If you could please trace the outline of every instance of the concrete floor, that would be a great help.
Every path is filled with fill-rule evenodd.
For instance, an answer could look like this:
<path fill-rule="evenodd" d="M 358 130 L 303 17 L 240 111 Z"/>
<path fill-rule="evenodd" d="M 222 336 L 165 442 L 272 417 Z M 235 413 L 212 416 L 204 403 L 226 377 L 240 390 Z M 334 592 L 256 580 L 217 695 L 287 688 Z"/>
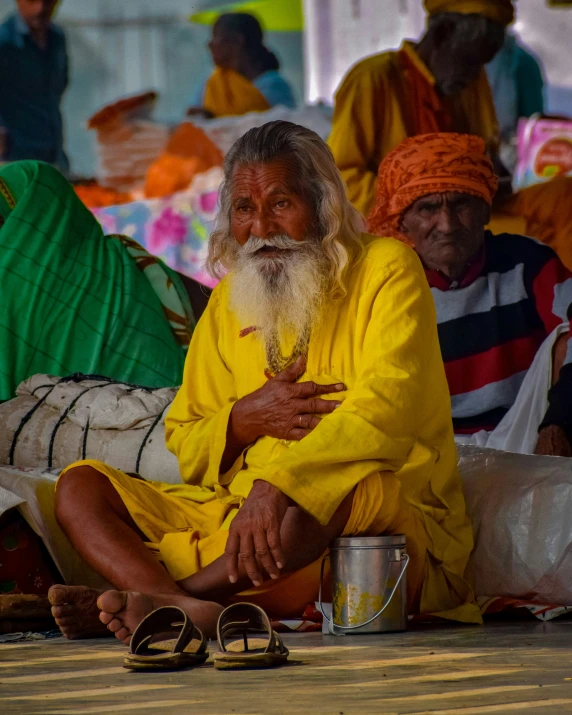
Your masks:
<path fill-rule="evenodd" d="M 483 627 L 434 626 L 414 629 L 404 634 L 336 638 L 317 634 L 291 634 L 284 637 L 291 653 L 289 666 L 270 671 L 216 672 L 209 663 L 197 669 L 170 673 L 134 673 L 121 668 L 124 647 L 109 639 L 71 642 L 62 639 L 40 642 L 0 645 L 0 712 L 51 715 L 85 715 L 103 713 L 235 715 L 299 713 L 350 715 L 357 713 L 427 715 L 476 715 L 492 713 L 563 714 L 572 713 L 572 623 L 511 622 L 489 623 Z M 217 650 L 216 643 L 210 642 L 211 653 Z"/>

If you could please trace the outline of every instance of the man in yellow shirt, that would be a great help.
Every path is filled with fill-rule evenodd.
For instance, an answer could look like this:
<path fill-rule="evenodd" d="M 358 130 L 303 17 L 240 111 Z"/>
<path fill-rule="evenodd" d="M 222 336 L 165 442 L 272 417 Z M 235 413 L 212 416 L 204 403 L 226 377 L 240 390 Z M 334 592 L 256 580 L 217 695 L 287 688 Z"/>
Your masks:
<path fill-rule="evenodd" d="M 514 19 L 513 0 L 424 0 L 429 15 L 427 32 L 418 43 L 405 41 L 399 51 L 390 51 L 366 58 L 351 69 L 337 91 L 332 132 L 329 141 L 337 165 L 347 186 L 350 200 L 367 217 L 373 207 L 378 168 L 384 157 L 408 137 L 437 132 L 451 132 L 476 135 L 482 138 L 501 178 L 501 186 L 494 205 L 492 231 L 498 233 L 505 231 L 533 236 L 551 246 L 568 268 L 572 269 L 572 201 L 572 180 L 565 178 L 526 189 L 512 195 L 508 173 L 496 158 L 500 137 L 496 113 L 485 66 L 503 46 L 505 29 Z"/>
<path fill-rule="evenodd" d="M 254 602 L 275 616 L 296 616 L 318 595 L 319 559 L 333 538 L 343 535 L 405 534 L 411 562 L 407 572 L 409 610 L 475 623 L 481 618 L 463 574 L 473 543 L 457 469 L 448 391 L 439 348 L 432 298 L 419 259 L 410 248 L 395 240 L 364 235 L 360 216 L 346 198 L 345 189 L 326 144 L 313 132 L 287 122 L 274 122 L 246 133 L 227 155 L 218 222 L 210 244 L 208 265 L 212 272 L 231 271 L 217 286 L 192 338 L 182 386 L 166 419 L 167 446 L 177 455 L 184 485 L 149 484 L 96 461 L 73 464 L 59 478 L 56 497 L 56 517 L 80 555 L 117 590 L 100 593 L 85 588 L 58 586 L 49 591 L 54 614 L 65 635 L 77 638 L 93 629 L 96 615 L 124 643 L 148 611 L 165 604 L 180 606 L 207 635 L 212 634 L 222 605 L 234 599 Z"/>

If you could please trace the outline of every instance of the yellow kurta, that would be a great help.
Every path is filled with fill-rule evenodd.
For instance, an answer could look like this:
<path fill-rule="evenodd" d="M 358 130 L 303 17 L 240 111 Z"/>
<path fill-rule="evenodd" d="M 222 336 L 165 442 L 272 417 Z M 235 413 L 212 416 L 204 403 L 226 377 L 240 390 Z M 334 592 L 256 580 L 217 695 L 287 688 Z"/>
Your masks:
<path fill-rule="evenodd" d="M 229 307 L 228 278 L 217 286 L 194 333 L 185 368 L 183 384 L 166 419 L 167 445 L 177 455 L 185 485 L 158 487 L 166 499 L 162 501 L 155 487 L 94 463 L 110 477 L 139 527 L 146 533 L 175 579 L 182 579 L 223 553 L 229 523 L 256 479 L 264 479 L 280 489 L 325 525 L 346 495 L 357 485 L 351 516 L 344 534 L 405 533 L 412 562 L 408 574 L 410 605 L 414 610 L 477 623 L 480 616 L 463 574 L 473 544 L 457 469 L 448 390 L 438 341 L 434 305 L 419 259 L 411 249 L 394 240 L 364 236 L 365 255 L 350 274 L 347 297 L 328 306 L 326 320 L 312 335 L 304 380 L 347 385 L 342 405 L 300 443 L 263 437 L 248 449 L 225 475 L 219 474 L 229 416 L 234 402 L 264 385 L 265 351 L 258 332 L 240 333 L 245 330 Z M 251 592 L 249 598 L 276 612 L 313 600 L 318 590 L 317 564 Z"/>
<path fill-rule="evenodd" d="M 270 109 L 269 103 L 257 87 L 249 80 L 237 72 L 217 67 L 208 80 L 205 88 L 204 109 L 213 114 L 214 117 L 237 116 L 252 112 L 264 112 Z"/>
<path fill-rule="evenodd" d="M 413 78 L 406 70 L 398 52 L 390 51 L 367 58 L 352 68 L 337 91 L 332 131 L 328 142 L 347 187 L 350 200 L 365 216 L 369 215 L 374 203 L 378 169 L 383 158 L 407 137 L 435 131 L 451 131 L 474 134 L 483 138 L 487 146 L 493 149 L 498 145 L 498 124 L 492 95 L 485 70 L 471 85 L 453 97 L 442 98 L 434 91 L 435 79 L 419 57 L 412 43 L 406 41 L 401 49 L 417 76 Z M 495 233 L 505 232 L 529 235 L 549 245 L 571 271 L 572 269 L 572 177 L 561 177 L 552 181 L 521 190 L 500 207 L 496 206 L 489 228 Z M 426 83 L 422 109 L 417 112 L 415 106 L 417 99 L 414 84 L 420 81 Z M 433 123 L 426 121 L 417 126 L 414 117 L 420 112 L 428 116 L 434 108 Z"/>
<path fill-rule="evenodd" d="M 390 51 L 366 58 L 352 68 L 336 93 L 332 132 L 328 141 L 338 167 L 347 186 L 350 200 L 366 217 L 373 207 L 378 169 L 383 158 L 409 136 L 428 131 L 450 131 L 450 127 L 442 126 L 417 130 L 412 121 L 411 98 L 398 51 Z M 476 134 L 490 144 L 497 141 L 498 127 L 492 96 L 484 69 L 479 78 L 456 96 L 440 102 L 451 115 L 457 132 Z M 435 84 L 434 78 L 417 54 L 411 42 L 405 42 L 401 49 L 417 71 L 432 88 Z"/>

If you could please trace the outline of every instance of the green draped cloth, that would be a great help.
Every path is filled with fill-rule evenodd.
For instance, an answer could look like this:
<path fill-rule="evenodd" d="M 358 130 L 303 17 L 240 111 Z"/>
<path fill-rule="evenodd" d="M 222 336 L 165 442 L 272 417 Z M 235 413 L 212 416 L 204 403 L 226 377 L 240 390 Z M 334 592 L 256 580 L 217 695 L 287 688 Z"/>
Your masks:
<path fill-rule="evenodd" d="M 128 239 L 105 236 L 99 224 L 78 198 L 70 185 L 56 169 L 40 162 L 24 161 L 2 166 L 0 173 L 0 400 L 11 400 L 19 383 L 34 374 L 43 373 L 65 376 L 75 373 L 93 374 L 148 387 L 176 386 L 181 383 L 186 347 L 193 326 L 192 311 L 184 288 L 177 274 Z M 157 283 L 157 273 L 162 277 L 161 290 L 154 288 L 150 276 Z"/>

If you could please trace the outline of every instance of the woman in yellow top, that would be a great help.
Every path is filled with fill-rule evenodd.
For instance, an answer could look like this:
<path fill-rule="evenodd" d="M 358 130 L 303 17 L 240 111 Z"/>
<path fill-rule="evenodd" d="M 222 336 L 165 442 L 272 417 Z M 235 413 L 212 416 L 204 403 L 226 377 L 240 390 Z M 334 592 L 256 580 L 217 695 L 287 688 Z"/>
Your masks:
<path fill-rule="evenodd" d="M 101 462 L 81 462 L 68 468 L 58 481 L 56 516 L 76 549 L 94 569 L 119 590 L 100 595 L 101 620 L 124 642 L 151 608 L 168 604 L 183 607 L 200 628 L 212 633 L 221 604 L 233 599 L 255 602 L 277 617 L 297 616 L 318 596 L 319 558 L 333 538 L 343 535 L 406 534 L 410 564 L 407 571 L 409 611 L 475 623 L 481 618 L 463 574 L 472 548 L 472 530 L 465 509 L 454 444 L 449 395 L 438 341 L 434 304 L 420 261 L 412 250 L 396 240 L 363 235 L 360 216 L 350 203 L 328 147 L 311 131 L 287 122 L 272 122 L 245 134 L 227 155 L 217 230 L 210 239 L 210 270 L 222 265 L 231 271 L 215 290 L 192 339 L 181 388 L 166 419 L 167 446 L 177 455 L 184 485 L 169 485 L 139 481 Z M 89 623 L 89 598 L 93 608 L 99 594 L 72 587 L 55 587 L 49 592 L 58 624 L 67 635 L 78 635 L 77 623 Z"/>
<path fill-rule="evenodd" d="M 241 115 L 251 112 L 264 112 L 274 106 L 281 105 L 291 108 L 296 107 L 292 90 L 289 84 L 279 72 L 280 64 L 277 58 L 263 43 L 263 31 L 258 21 L 254 16 L 244 13 L 228 13 L 220 16 L 213 27 L 213 34 L 209 46 L 216 69 L 199 93 L 195 100 L 195 106 L 188 109 L 188 115 L 203 114 L 213 118 L 235 115 Z"/>

